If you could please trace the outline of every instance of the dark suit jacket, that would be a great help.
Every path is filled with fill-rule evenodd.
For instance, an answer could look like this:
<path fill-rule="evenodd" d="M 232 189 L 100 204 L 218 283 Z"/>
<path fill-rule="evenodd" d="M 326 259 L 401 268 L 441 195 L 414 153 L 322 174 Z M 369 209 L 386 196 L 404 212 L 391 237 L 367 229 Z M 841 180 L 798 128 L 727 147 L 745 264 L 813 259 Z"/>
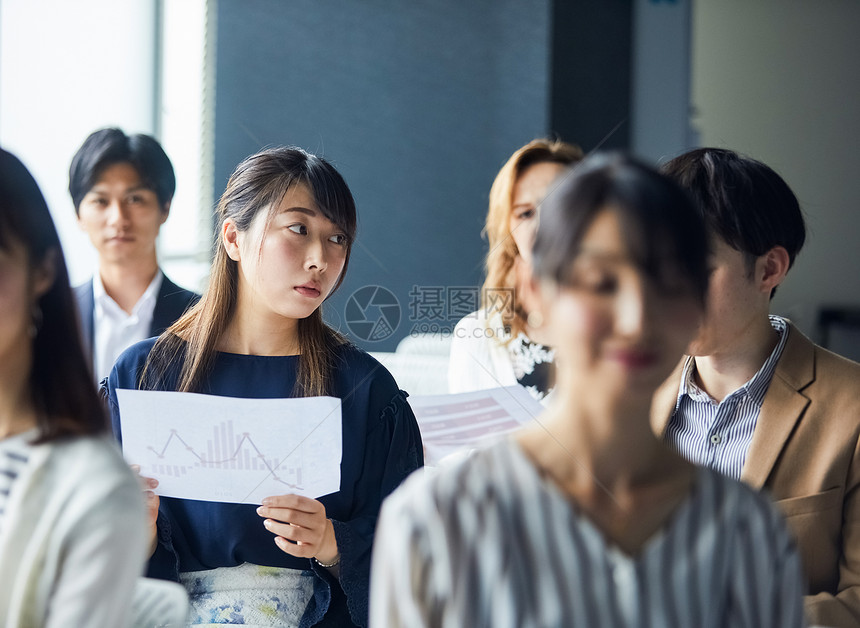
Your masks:
<path fill-rule="evenodd" d="M 165 274 L 156 299 L 152 322 L 149 331 L 149 337 L 160 335 L 171 325 L 192 305 L 199 299 L 200 295 L 180 287 L 172 282 Z M 92 362 L 94 335 L 94 295 L 92 279 L 74 289 L 80 317 L 82 335 L 84 346 Z"/>
<path fill-rule="evenodd" d="M 808 594 L 804 601 L 807 618 L 813 625 L 860 627 L 860 365 L 815 345 L 790 323 L 789 336 L 763 403 L 740 479 L 755 488 L 767 490 L 783 514 L 798 543 L 808 583 Z M 683 362 L 656 394 L 652 407 L 652 428 L 662 437 L 674 410 L 680 385 Z"/>

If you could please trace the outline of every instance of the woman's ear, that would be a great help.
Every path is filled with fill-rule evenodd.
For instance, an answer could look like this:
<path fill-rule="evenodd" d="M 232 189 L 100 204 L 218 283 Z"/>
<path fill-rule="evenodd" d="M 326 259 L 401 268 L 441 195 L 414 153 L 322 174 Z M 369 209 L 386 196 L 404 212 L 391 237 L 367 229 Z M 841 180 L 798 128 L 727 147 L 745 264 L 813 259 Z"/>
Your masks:
<path fill-rule="evenodd" d="M 239 232 L 236 227 L 235 223 L 231 218 L 227 218 L 222 225 L 221 232 L 221 242 L 228 257 L 234 261 L 239 262 L 241 258 L 239 242 Z"/>
<path fill-rule="evenodd" d="M 57 271 L 58 250 L 54 248 L 50 248 L 45 254 L 41 262 L 34 267 L 32 274 L 32 285 L 33 293 L 36 299 L 40 298 L 50 290 L 54 283 Z"/>

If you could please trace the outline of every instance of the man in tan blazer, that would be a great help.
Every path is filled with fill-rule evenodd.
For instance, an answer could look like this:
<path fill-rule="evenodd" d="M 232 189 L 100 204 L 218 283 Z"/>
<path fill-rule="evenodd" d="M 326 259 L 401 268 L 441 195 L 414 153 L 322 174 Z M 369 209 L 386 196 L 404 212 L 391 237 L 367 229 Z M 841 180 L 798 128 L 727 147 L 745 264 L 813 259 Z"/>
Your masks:
<path fill-rule="evenodd" d="M 706 319 L 681 364 L 654 397 L 651 422 L 656 432 L 688 459 L 720 470 L 772 495 L 797 539 L 808 581 L 805 610 L 813 626 L 860 626 L 860 365 L 815 346 L 788 320 L 769 315 L 770 298 L 789 270 L 806 237 L 803 218 L 795 196 L 777 173 L 760 162 L 720 149 L 698 149 L 674 158 L 662 170 L 691 192 L 711 234 L 711 271 Z"/>

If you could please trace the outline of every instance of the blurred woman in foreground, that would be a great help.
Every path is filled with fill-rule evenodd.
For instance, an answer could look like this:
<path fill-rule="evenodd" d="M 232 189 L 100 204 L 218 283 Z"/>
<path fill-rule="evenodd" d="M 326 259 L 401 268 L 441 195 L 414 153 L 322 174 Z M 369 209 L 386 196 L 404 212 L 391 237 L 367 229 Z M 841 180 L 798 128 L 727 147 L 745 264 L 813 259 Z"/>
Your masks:
<path fill-rule="evenodd" d="M 799 560 L 783 522 L 764 496 L 708 469 L 695 467 L 668 449 L 653 434 L 648 421 L 652 394 L 675 366 L 697 329 L 703 310 L 707 281 L 705 229 L 680 188 L 649 168 L 622 157 L 594 157 L 582 163 L 544 202 L 533 254 L 535 302 L 556 352 L 557 382 L 553 402 L 535 422 L 517 434 L 433 476 L 414 475 L 384 503 L 375 543 L 371 622 L 375 626 L 626 626 L 781 627 L 803 625 Z"/>
<path fill-rule="evenodd" d="M 54 626 L 99 627 L 125 625 L 134 585 L 143 568 L 145 548 L 144 506 L 139 486 L 111 440 L 106 439 L 107 424 L 80 341 L 73 298 L 58 236 L 44 199 L 34 179 L 17 158 L 0 149 L 0 624 L 8 628 L 20 626 Z"/>

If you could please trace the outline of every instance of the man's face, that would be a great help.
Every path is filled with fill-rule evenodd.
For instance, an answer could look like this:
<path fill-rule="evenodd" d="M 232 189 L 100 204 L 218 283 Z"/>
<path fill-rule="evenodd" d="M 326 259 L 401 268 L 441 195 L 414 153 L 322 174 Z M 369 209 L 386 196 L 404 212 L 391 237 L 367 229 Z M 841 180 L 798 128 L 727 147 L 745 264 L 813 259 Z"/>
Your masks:
<path fill-rule="evenodd" d="M 696 356 L 710 356 L 731 354 L 743 348 L 751 333 L 760 326 L 762 316 L 767 316 L 769 309 L 769 290 L 761 290 L 756 281 L 756 265 L 751 267 L 745 254 L 731 247 L 718 237 L 713 237 L 711 241 L 711 254 L 709 260 L 710 275 L 708 288 L 706 313 L 698 333 L 688 348 L 688 354 Z"/>
<path fill-rule="evenodd" d="M 152 261 L 155 255 L 155 240 L 168 214 L 166 208 L 162 208 L 154 191 L 144 186 L 136 169 L 130 163 L 116 163 L 105 168 L 100 177 L 82 200 L 78 209 L 78 222 L 81 229 L 86 232 L 99 254 L 100 264 L 133 264 Z"/>

